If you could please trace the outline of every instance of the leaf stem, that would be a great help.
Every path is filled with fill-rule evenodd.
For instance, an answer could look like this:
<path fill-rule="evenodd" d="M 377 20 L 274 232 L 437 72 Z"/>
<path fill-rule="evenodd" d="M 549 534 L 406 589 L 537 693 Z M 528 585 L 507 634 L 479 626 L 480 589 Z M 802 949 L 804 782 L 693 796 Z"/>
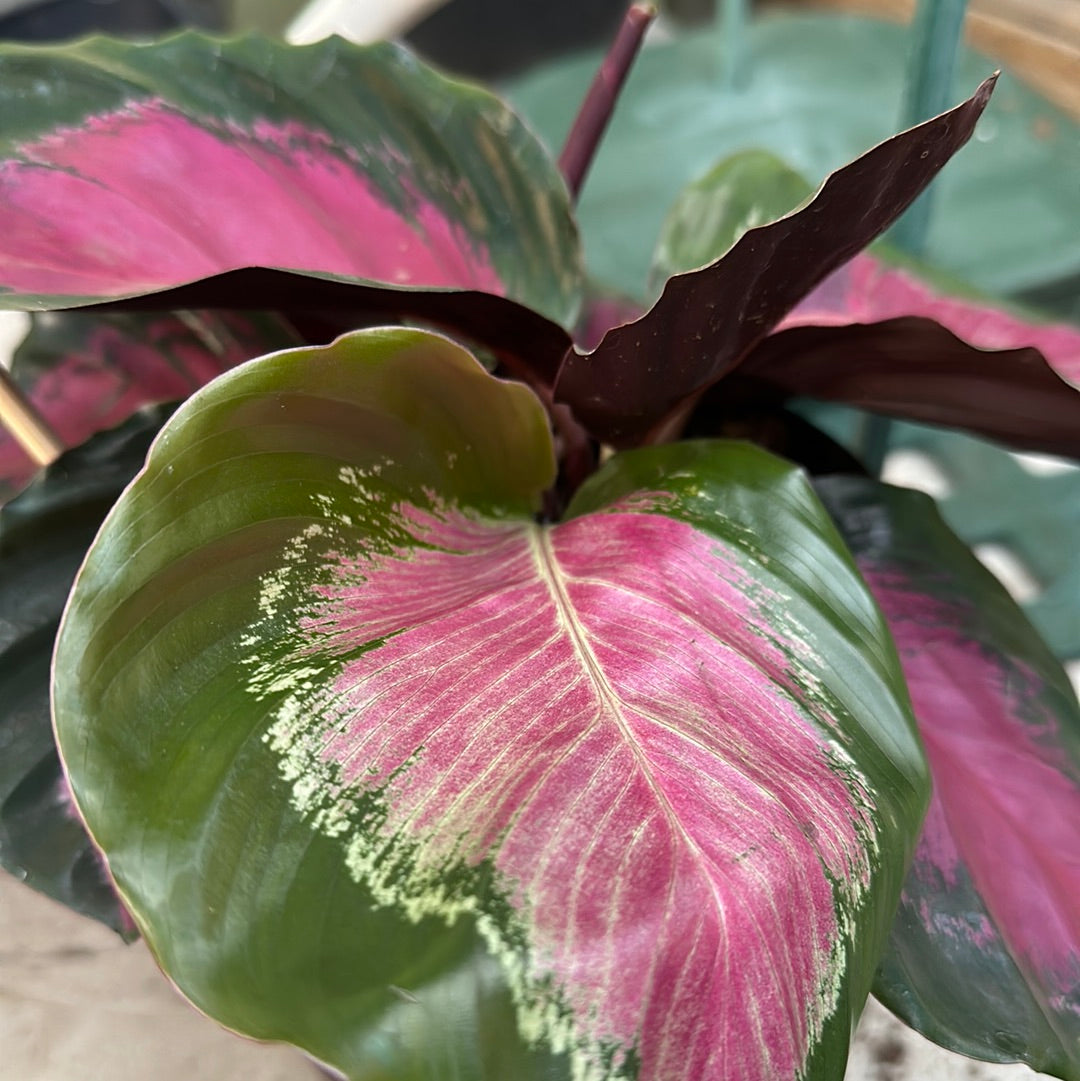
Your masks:
<path fill-rule="evenodd" d="M 645 3 L 635 3 L 630 6 L 614 40 L 587 92 L 560 155 L 558 164 L 573 198 L 577 199 L 600 142 L 610 120 L 618 96 L 644 39 L 645 32 L 658 13 L 654 5 Z"/>
<path fill-rule="evenodd" d="M 0 365 L 0 425 L 6 429 L 35 463 L 41 466 L 49 465 L 65 451 L 65 446 L 46 421 L 14 382 L 4 365 Z"/>

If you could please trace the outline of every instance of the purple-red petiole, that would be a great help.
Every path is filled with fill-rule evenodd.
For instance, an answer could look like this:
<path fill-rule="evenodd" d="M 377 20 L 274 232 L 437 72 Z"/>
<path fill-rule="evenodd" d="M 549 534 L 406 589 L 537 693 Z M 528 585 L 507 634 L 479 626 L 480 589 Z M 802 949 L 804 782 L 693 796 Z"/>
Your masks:
<path fill-rule="evenodd" d="M 658 13 L 654 5 L 635 3 L 629 8 L 612 45 L 591 84 L 564 145 L 558 164 L 572 196 L 576 200 L 612 114 L 619 94 L 643 41 L 645 32 Z"/>

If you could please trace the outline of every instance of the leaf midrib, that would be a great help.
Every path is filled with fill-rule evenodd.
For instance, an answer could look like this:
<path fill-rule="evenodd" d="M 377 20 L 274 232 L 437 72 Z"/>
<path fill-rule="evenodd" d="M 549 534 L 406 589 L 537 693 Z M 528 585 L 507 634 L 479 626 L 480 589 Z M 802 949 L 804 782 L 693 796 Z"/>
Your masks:
<path fill-rule="evenodd" d="M 709 885 L 718 916 L 723 921 L 724 907 L 709 865 L 709 861 L 694 839 L 687 833 L 661 785 L 657 783 L 652 766 L 623 716 L 623 703 L 605 675 L 603 668 L 591 647 L 587 630 L 578 617 L 565 585 L 563 574 L 551 541 L 552 531 L 545 526 L 529 524 L 526 535 L 538 576 L 549 591 L 559 624 L 571 642 L 582 667 L 595 689 L 603 711 L 613 720 L 654 796 L 655 801 L 672 828 L 694 855 Z"/>

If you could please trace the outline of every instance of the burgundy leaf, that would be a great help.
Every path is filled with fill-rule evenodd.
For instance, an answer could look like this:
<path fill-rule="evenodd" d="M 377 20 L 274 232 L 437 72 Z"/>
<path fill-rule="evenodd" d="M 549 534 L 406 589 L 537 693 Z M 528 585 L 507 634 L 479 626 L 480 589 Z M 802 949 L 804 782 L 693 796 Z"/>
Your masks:
<path fill-rule="evenodd" d="M 1056 374 L 1036 348 L 1018 348 L 987 352 L 966 343 L 931 318 L 902 317 L 869 324 L 795 326 L 770 336 L 750 356 L 735 376 L 741 386 L 731 392 L 766 397 L 802 395 L 834 401 L 909 420 L 954 426 L 1025 449 L 1080 457 L 1080 393 Z"/>
<path fill-rule="evenodd" d="M 943 295 L 909 273 L 862 254 L 829 277 L 784 320 L 779 331 L 756 348 L 737 373 L 755 380 L 766 395 L 806 395 L 845 403 L 912 420 L 955 426 L 1026 449 L 1080 456 L 1080 396 L 1068 381 L 1080 387 L 1080 328 L 1030 321 L 980 300 Z"/>
<path fill-rule="evenodd" d="M 572 339 L 559 324 L 505 297 L 473 291 L 392 290 L 268 268 L 246 268 L 157 292 L 93 305 L 86 310 L 101 312 L 155 311 L 196 308 L 249 311 L 270 310 L 283 313 L 302 328 L 314 320 L 319 332 L 308 340 L 329 339 L 359 326 L 396 322 L 407 316 L 454 332 L 485 346 L 508 364 L 519 377 L 551 387 Z"/>
<path fill-rule="evenodd" d="M 1066 324 L 1035 321 L 986 300 L 946 294 L 905 269 L 894 267 L 864 252 L 836 271 L 796 307 L 782 323 L 780 329 L 809 325 L 817 326 L 875 322 L 906 316 L 930 317 L 970 344 L 984 350 L 1005 350 L 1032 347 L 1039 350 L 1049 364 L 1061 377 L 1080 386 L 1080 328 Z"/>
<path fill-rule="evenodd" d="M 671 278 L 657 304 L 637 322 L 611 330 L 592 354 L 569 353 L 558 378 L 557 394 L 597 436 L 622 447 L 642 440 L 685 401 L 729 372 L 827 275 L 855 255 L 898 217 L 969 138 L 989 99 L 995 79 L 984 81 L 971 99 L 951 111 L 884 142 L 828 178 L 816 197 L 804 208 L 766 226 L 748 231 L 722 258 L 705 268 Z"/>

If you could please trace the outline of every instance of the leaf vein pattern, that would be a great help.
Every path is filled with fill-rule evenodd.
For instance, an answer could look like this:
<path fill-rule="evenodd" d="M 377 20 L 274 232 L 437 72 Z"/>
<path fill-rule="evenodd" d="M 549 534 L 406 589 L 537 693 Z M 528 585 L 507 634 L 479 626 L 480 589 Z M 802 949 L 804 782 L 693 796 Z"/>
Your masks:
<path fill-rule="evenodd" d="M 570 1055 L 577 1081 L 794 1081 L 838 1000 L 850 913 L 843 908 L 866 887 L 870 867 L 857 822 L 868 813 L 834 765 L 829 743 L 798 693 L 790 652 L 774 644 L 751 595 L 744 559 L 687 524 L 662 514 L 606 512 L 549 528 L 472 521 L 453 512 L 430 514 L 411 507 L 398 511 L 418 544 L 392 553 L 350 555 L 342 544 L 303 565 L 324 568 L 318 579 L 285 583 L 301 616 L 290 662 L 299 670 L 327 651 L 335 681 L 289 688 L 268 737 L 293 785 L 297 805 L 321 829 L 331 824 L 346 841 L 348 866 L 380 902 L 410 917 L 474 918 L 514 994 L 522 1037 Z M 262 692 L 267 679 L 253 663 L 252 691 Z"/>

